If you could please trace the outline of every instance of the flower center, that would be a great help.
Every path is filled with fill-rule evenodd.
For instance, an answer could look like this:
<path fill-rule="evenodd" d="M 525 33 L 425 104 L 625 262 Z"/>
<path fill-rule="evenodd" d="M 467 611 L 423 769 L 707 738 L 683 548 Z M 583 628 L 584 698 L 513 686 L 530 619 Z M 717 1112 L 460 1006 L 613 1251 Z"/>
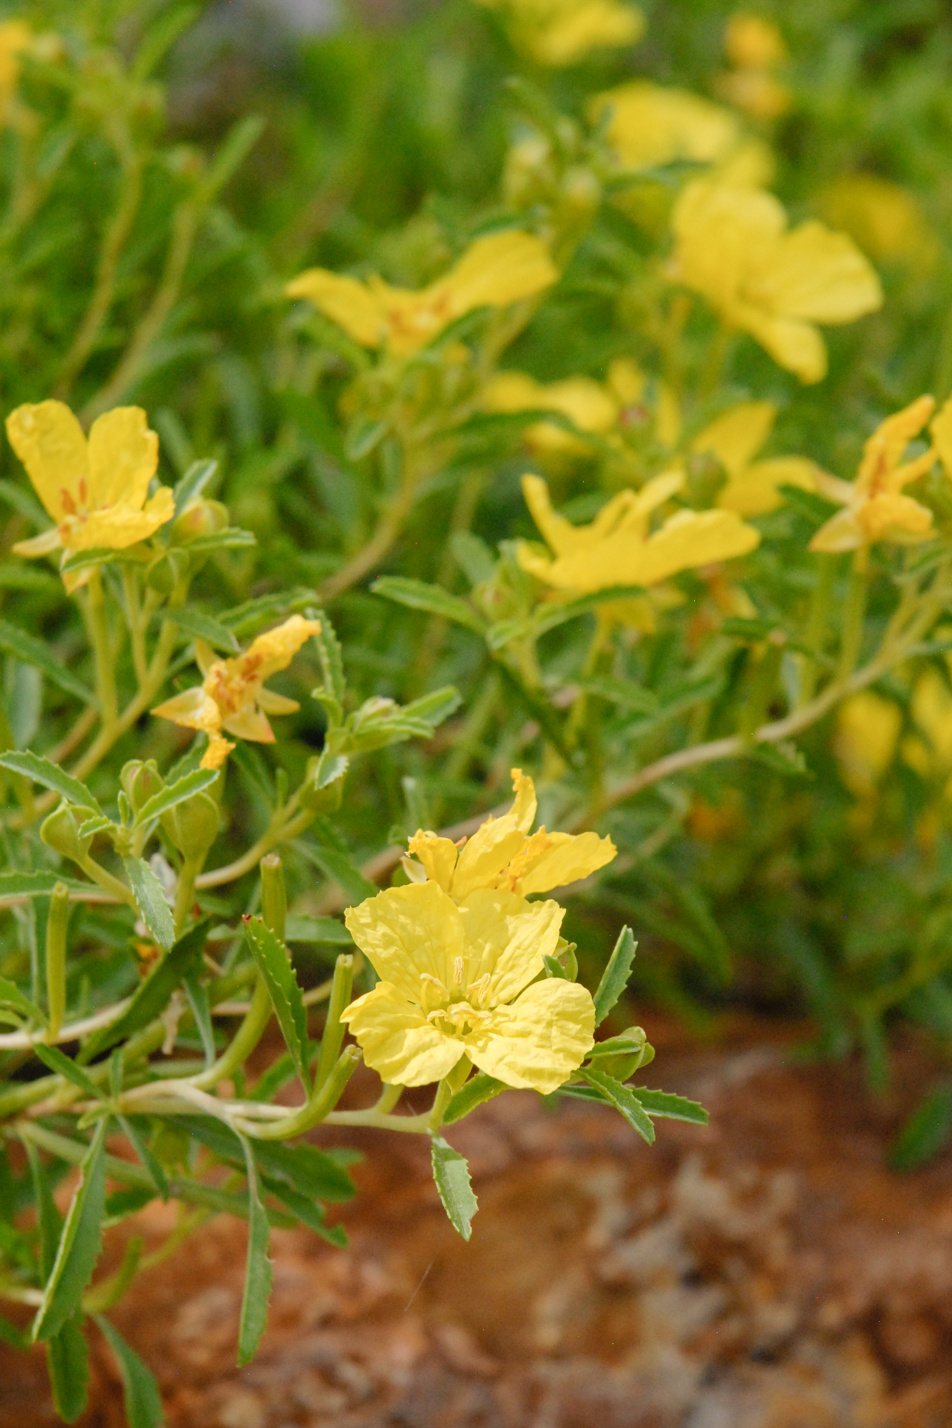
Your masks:
<path fill-rule="evenodd" d="M 490 1012 L 485 1004 L 491 991 L 492 977 L 488 971 L 471 983 L 466 979 L 467 959 L 458 956 L 455 960 L 453 982 L 450 988 L 432 974 L 423 973 L 420 978 L 420 1005 L 429 1022 L 445 1034 L 454 1037 L 464 1036 L 476 1030 L 489 1018 Z"/>

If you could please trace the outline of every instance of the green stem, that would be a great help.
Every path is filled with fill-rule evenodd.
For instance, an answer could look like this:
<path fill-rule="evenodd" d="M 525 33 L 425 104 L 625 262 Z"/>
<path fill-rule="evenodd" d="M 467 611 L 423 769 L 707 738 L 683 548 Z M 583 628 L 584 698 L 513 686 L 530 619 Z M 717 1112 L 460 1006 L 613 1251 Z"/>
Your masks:
<path fill-rule="evenodd" d="M 340 1019 L 341 1014 L 350 1003 L 353 980 L 354 959 L 352 954 L 341 954 L 336 961 L 330 998 L 315 1077 L 315 1087 L 319 1089 L 330 1076 L 337 1061 L 345 1030 L 344 1025 Z"/>
<path fill-rule="evenodd" d="M 188 919 L 194 896 L 196 878 L 204 860 L 203 857 L 185 857 L 178 878 L 173 914 L 176 938 L 181 936 Z"/>
<path fill-rule="evenodd" d="M 313 1093 L 308 1103 L 295 1114 L 281 1121 L 260 1125 L 242 1121 L 239 1126 L 243 1133 L 258 1139 L 287 1139 L 301 1134 L 322 1122 L 337 1104 L 350 1078 L 362 1058 L 358 1047 L 351 1046 L 345 1049 L 323 1085 Z"/>
<path fill-rule="evenodd" d="M 804 638 L 804 643 L 813 657 L 821 653 L 830 613 L 836 569 L 835 557 L 820 553 L 816 558 L 818 564 L 816 581 L 812 590 Z M 802 706 L 810 702 L 815 692 L 818 672 L 816 658 L 801 655 L 801 673 L 798 705 Z"/>
<path fill-rule="evenodd" d="M 869 580 L 869 548 L 861 545 L 855 552 L 850 577 L 844 614 L 840 653 L 837 676 L 841 680 L 849 677 L 855 669 L 861 650 Z"/>
<path fill-rule="evenodd" d="M 243 1065 L 260 1040 L 271 1016 L 272 1004 L 266 985 L 259 974 L 249 1009 L 231 1042 L 217 1061 L 204 1072 L 193 1078 L 191 1084 L 200 1089 L 210 1089 L 233 1076 Z"/>
<path fill-rule="evenodd" d="M 111 731 L 118 718 L 118 708 L 115 678 L 115 660 L 107 619 L 101 573 L 98 567 L 93 569 L 87 588 L 88 620 L 90 640 L 93 649 L 96 671 L 96 679 L 103 731 Z"/>

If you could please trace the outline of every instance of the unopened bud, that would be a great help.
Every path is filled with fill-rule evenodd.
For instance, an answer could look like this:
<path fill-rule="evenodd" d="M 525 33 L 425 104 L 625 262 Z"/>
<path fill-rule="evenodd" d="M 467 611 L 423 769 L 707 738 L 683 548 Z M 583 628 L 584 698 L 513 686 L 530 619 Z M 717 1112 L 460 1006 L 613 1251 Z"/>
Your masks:
<path fill-rule="evenodd" d="M 169 839 L 183 856 L 190 859 L 202 860 L 216 839 L 220 828 L 220 816 L 218 807 L 213 798 L 206 792 L 198 792 L 162 815 L 162 825 Z"/>
<path fill-rule="evenodd" d="M 138 814 L 147 801 L 166 786 L 154 760 L 143 762 L 139 760 L 130 760 L 121 770 L 120 781 L 134 813 Z"/>
<path fill-rule="evenodd" d="M 185 508 L 174 521 L 171 530 L 171 540 L 173 544 L 185 544 L 199 537 L 216 533 L 226 528 L 229 523 L 229 513 L 227 507 L 219 501 L 198 497 Z"/>
<path fill-rule="evenodd" d="M 162 595 L 170 595 L 189 568 L 189 559 L 184 550 L 170 549 L 156 559 L 148 568 L 146 574 L 146 581 L 150 588 Z"/>
<path fill-rule="evenodd" d="M 40 830 L 41 839 L 49 848 L 79 864 L 85 859 L 92 841 L 92 836 L 79 837 L 78 829 L 81 820 L 70 806 L 62 804 L 44 820 Z"/>

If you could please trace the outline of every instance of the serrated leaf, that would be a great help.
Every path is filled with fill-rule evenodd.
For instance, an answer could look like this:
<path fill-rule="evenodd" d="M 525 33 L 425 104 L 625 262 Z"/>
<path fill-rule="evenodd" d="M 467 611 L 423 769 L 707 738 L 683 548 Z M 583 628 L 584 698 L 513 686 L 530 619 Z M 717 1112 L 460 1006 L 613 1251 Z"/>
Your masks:
<path fill-rule="evenodd" d="M 149 1174 L 158 1193 L 165 1202 L 169 1199 L 170 1188 L 164 1169 L 131 1119 L 121 1115 L 117 1117 L 119 1124 L 133 1146 L 140 1161 Z M 149 1191 L 149 1199 L 153 1198 Z"/>
<path fill-rule="evenodd" d="M 114 1023 L 97 1031 L 83 1047 L 81 1058 L 85 1065 L 120 1042 L 125 1040 L 160 1015 L 184 977 L 200 966 L 210 920 L 205 918 L 186 933 L 156 965 L 145 980 L 140 984 L 124 1014 Z"/>
<path fill-rule="evenodd" d="M 270 1228 L 267 1214 L 262 1200 L 258 1173 L 251 1145 L 242 1137 L 248 1188 L 248 1208 L 249 1232 L 245 1279 L 239 1329 L 238 1367 L 248 1364 L 254 1357 L 266 1326 L 269 1300 L 272 1285 L 273 1267 L 269 1258 Z"/>
<path fill-rule="evenodd" d="M 96 835 L 101 832 L 117 832 L 117 826 L 111 819 L 104 815 L 93 815 L 78 825 L 77 835 L 80 840 Z"/>
<path fill-rule="evenodd" d="M 61 574 L 74 574 L 102 565 L 122 564 L 127 565 L 142 565 L 152 557 L 147 547 L 136 545 L 122 549 L 109 547 L 84 549 L 66 557 L 60 567 Z"/>
<path fill-rule="evenodd" d="M 350 945 L 353 940 L 346 927 L 334 918 L 305 915 L 289 914 L 286 923 L 286 941 L 292 942 L 312 943 L 334 945 Z"/>
<path fill-rule="evenodd" d="M 309 1089 L 307 1012 L 286 945 L 257 917 L 249 917 L 245 924 L 245 932 L 259 970 L 266 984 L 285 1041 L 305 1090 Z"/>
<path fill-rule="evenodd" d="M 174 921 L 162 884 L 149 866 L 140 858 L 128 856 L 122 859 L 123 868 L 140 914 L 154 940 L 164 949 L 170 948 L 174 940 Z"/>
<path fill-rule="evenodd" d="M 252 598 L 220 615 L 221 623 L 239 637 L 253 632 L 263 625 L 270 624 L 279 617 L 304 611 L 314 604 L 317 592 L 307 587 L 296 587 L 290 590 L 284 590 Z"/>
<path fill-rule="evenodd" d="M 41 671 L 51 682 L 89 705 L 95 705 L 97 701 L 92 691 L 70 671 L 64 661 L 57 659 L 46 644 L 5 620 L 0 619 L 0 646 L 21 661 Z"/>
<path fill-rule="evenodd" d="M 338 708 L 342 709 L 346 692 L 346 681 L 344 672 L 342 650 L 332 623 L 324 610 L 317 609 L 307 612 L 308 616 L 319 621 L 322 629 L 314 636 L 326 691 L 337 704 Z"/>
<path fill-rule="evenodd" d="M 637 944 L 629 927 L 624 927 L 621 931 L 593 998 L 595 1006 L 596 1025 L 600 1025 L 615 1005 L 627 986 L 636 952 Z"/>
<path fill-rule="evenodd" d="M 331 753 L 330 749 L 326 748 L 322 752 L 310 783 L 314 789 L 319 790 L 326 788 L 346 775 L 350 765 L 350 760 L 347 755 Z"/>
<path fill-rule="evenodd" d="M 447 1214 L 453 1226 L 466 1242 L 471 1238 L 471 1223 L 479 1205 L 472 1189 L 467 1160 L 464 1156 L 453 1148 L 442 1136 L 432 1136 L 432 1166 L 434 1181 Z"/>
<path fill-rule="evenodd" d="M 480 615 L 464 600 L 434 585 L 410 578 L 385 576 L 374 581 L 370 588 L 372 592 L 406 607 L 421 610 L 465 627 L 483 637 L 487 627 Z"/>
<path fill-rule="evenodd" d="M 632 1087 L 633 1092 L 648 1115 L 679 1120 L 706 1127 L 709 1123 L 709 1115 L 705 1108 L 698 1103 L 674 1094 L 640 1087 Z"/>
<path fill-rule="evenodd" d="M 283 1206 L 290 1211 L 299 1222 L 339 1249 L 347 1246 L 347 1236 L 341 1225 L 328 1226 L 322 1206 L 288 1186 L 263 1176 L 263 1184 L 268 1193 L 280 1201 Z"/>
<path fill-rule="evenodd" d="M 425 722 L 433 731 L 462 705 L 462 696 L 454 686 L 445 686 L 402 707 L 401 716 L 407 720 Z"/>
<path fill-rule="evenodd" d="M 344 1202 L 354 1197 L 355 1185 L 338 1159 L 305 1142 L 299 1142 L 293 1145 L 262 1141 L 255 1144 L 256 1160 L 263 1174 L 317 1200 Z M 180 1117 L 177 1122 L 188 1134 L 203 1144 L 225 1163 L 238 1167 L 244 1164 L 244 1152 L 241 1137 L 221 1122 L 199 1117 Z"/>
<path fill-rule="evenodd" d="M 46 1344 L 47 1366 L 54 1406 L 58 1415 L 67 1423 L 72 1423 L 81 1415 L 87 1404 L 89 1373 L 89 1351 L 82 1325 L 82 1314 L 78 1310 Z"/>
<path fill-rule="evenodd" d="M 453 1095 L 449 1102 L 443 1117 L 443 1125 L 453 1124 L 467 1115 L 478 1106 L 488 1101 L 506 1089 L 506 1084 L 484 1073 L 478 1073 L 467 1081 L 462 1088 Z"/>
<path fill-rule="evenodd" d="M 214 648 L 236 655 L 241 649 L 233 631 L 216 619 L 193 608 L 176 608 L 163 611 L 163 618 L 172 621 L 186 634 L 194 638 L 202 639 Z"/>
<path fill-rule="evenodd" d="M 193 795 L 210 787 L 219 776 L 217 770 L 203 769 L 199 768 L 154 794 L 142 807 L 136 816 L 136 826 L 140 827 L 153 820 Z"/>
<path fill-rule="evenodd" d="M 90 810 L 101 816 L 103 811 L 98 802 L 86 786 L 44 757 L 29 751 L 10 751 L 0 754 L 0 767 L 25 776 L 59 794 L 67 803 Z"/>
<path fill-rule="evenodd" d="M 160 1393 L 154 1377 L 142 1359 L 127 1343 L 110 1322 L 97 1313 L 94 1318 L 110 1348 L 119 1370 L 123 1385 L 124 1406 L 128 1428 L 162 1428 L 164 1417 Z"/>
<path fill-rule="evenodd" d="M 97 1101 L 101 1099 L 101 1092 L 85 1071 L 57 1047 L 37 1043 L 33 1048 L 33 1052 L 46 1067 L 55 1073 L 63 1076 L 83 1091 L 85 1095 Z"/>
<path fill-rule="evenodd" d="M 173 488 L 173 493 L 176 514 L 180 514 L 186 506 L 200 495 L 217 472 L 218 463 L 215 459 L 194 460 Z"/>
<path fill-rule="evenodd" d="M 605 1073 L 586 1067 L 579 1074 L 600 1096 L 603 1100 L 617 1109 L 648 1144 L 654 1144 L 655 1134 L 652 1122 L 633 1091 Z"/>
<path fill-rule="evenodd" d="M 105 1204 L 105 1142 L 107 1122 L 104 1118 L 99 1124 L 80 1166 L 81 1177 L 65 1219 L 54 1264 L 32 1330 L 34 1340 L 48 1340 L 59 1332 L 80 1306 L 82 1295 L 90 1280 L 100 1252 Z"/>

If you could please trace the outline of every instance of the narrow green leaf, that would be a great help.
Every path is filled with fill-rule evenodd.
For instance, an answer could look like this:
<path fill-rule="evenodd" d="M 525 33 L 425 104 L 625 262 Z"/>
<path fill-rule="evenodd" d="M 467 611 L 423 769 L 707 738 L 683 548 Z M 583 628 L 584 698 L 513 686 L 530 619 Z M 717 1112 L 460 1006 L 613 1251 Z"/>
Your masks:
<path fill-rule="evenodd" d="M 637 946 L 630 928 L 625 926 L 621 931 L 593 998 L 596 1012 L 596 1025 L 600 1025 L 615 1005 L 627 986 Z"/>
<path fill-rule="evenodd" d="M 183 987 L 200 1036 L 207 1065 L 212 1065 L 216 1055 L 216 1049 L 209 996 L 207 988 L 193 972 L 183 976 Z"/>
<path fill-rule="evenodd" d="M 374 581 L 370 588 L 372 592 L 409 608 L 421 610 L 463 626 L 481 636 L 485 634 L 486 624 L 476 610 L 460 597 L 451 594 L 440 587 L 407 577 L 383 576 Z"/>
<path fill-rule="evenodd" d="M 343 1203 L 353 1198 L 356 1188 L 353 1181 L 342 1165 L 317 1147 L 304 1142 L 288 1145 L 277 1142 L 263 1142 L 257 1148 L 257 1156 L 262 1169 L 271 1179 L 284 1183 L 310 1199 Z"/>
<path fill-rule="evenodd" d="M 338 945 L 350 945 L 353 939 L 345 926 L 334 918 L 292 914 L 287 917 L 286 928 L 286 941 L 293 942 Z"/>
<path fill-rule="evenodd" d="M 296 612 L 303 612 L 315 603 L 316 591 L 307 587 L 294 587 L 252 598 L 222 613 L 219 617 L 222 623 L 238 637 L 250 634 L 280 618 Z"/>
<path fill-rule="evenodd" d="M 62 1228 L 62 1217 L 54 1201 L 50 1181 L 38 1149 L 32 1141 L 23 1136 L 21 1142 L 26 1152 L 30 1169 L 36 1210 L 40 1253 L 40 1267 L 44 1282 L 50 1278 L 55 1261 L 57 1248 Z"/>
<path fill-rule="evenodd" d="M 643 1108 L 649 1115 L 680 1120 L 696 1125 L 705 1126 L 709 1124 L 709 1115 L 705 1108 L 698 1103 L 674 1094 L 640 1087 L 632 1087 L 631 1089 Z"/>
<path fill-rule="evenodd" d="M 402 707 L 403 719 L 424 721 L 434 730 L 459 708 L 462 702 L 462 696 L 454 686 L 445 686 Z"/>
<path fill-rule="evenodd" d="M 169 949 L 174 941 L 174 924 L 172 914 L 160 881 L 143 859 L 127 856 L 122 859 L 123 867 L 139 911 L 150 933 L 160 947 Z"/>
<path fill-rule="evenodd" d="M 192 607 L 183 609 L 177 608 L 163 612 L 163 617 L 173 622 L 186 634 L 192 637 L 204 640 L 214 648 L 227 651 L 232 654 L 237 653 L 240 647 L 234 633 L 219 621 L 205 613 Z"/>
<path fill-rule="evenodd" d="M 443 1117 L 443 1125 L 450 1125 L 462 1119 L 478 1106 L 493 1098 L 506 1089 L 506 1084 L 484 1073 L 476 1073 L 450 1100 Z"/>
<path fill-rule="evenodd" d="M 268 1193 L 280 1201 L 295 1217 L 299 1222 L 338 1248 L 344 1248 L 347 1243 L 347 1237 L 341 1225 L 328 1226 L 322 1205 L 283 1183 L 263 1176 L 263 1184 Z"/>
<path fill-rule="evenodd" d="M 208 483 L 216 474 L 218 462 L 212 459 L 194 461 L 173 488 L 176 514 L 180 513 L 189 504 L 201 494 Z"/>
<path fill-rule="evenodd" d="M 269 1300 L 272 1285 L 273 1267 L 269 1255 L 270 1229 L 267 1212 L 262 1199 L 257 1168 L 251 1145 L 242 1137 L 248 1186 L 248 1208 L 249 1230 L 245 1280 L 239 1329 L 238 1366 L 249 1364 L 254 1357 L 266 1326 Z"/>
<path fill-rule="evenodd" d="M 96 705 L 95 696 L 89 688 L 72 673 L 64 661 L 56 658 L 49 646 L 33 636 L 4 620 L 0 619 L 0 646 L 21 661 L 38 669 L 52 682 L 62 689 L 89 705 Z"/>
<path fill-rule="evenodd" d="M 128 1008 L 116 1022 L 97 1031 L 84 1046 L 81 1053 L 82 1062 L 86 1064 L 145 1026 L 161 1014 L 173 993 L 185 976 L 200 966 L 202 953 L 207 937 L 210 921 L 207 917 L 188 931 L 157 964 L 135 992 Z"/>
<path fill-rule="evenodd" d="M 0 766 L 25 776 L 59 794 L 67 803 L 90 810 L 102 816 L 103 811 L 95 798 L 84 784 L 64 771 L 44 757 L 28 751 L 10 751 L 0 755 Z"/>
<path fill-rule="evenodd" d="M 265 982 L 287 1046 L 306 1091 L 309 1087 L 307 1013 L 287 948 L 265 924 L 261 918 L 249 917 L 245 923 L 245 931 L 256 962 Z"/>
<path fill-rule="evenodd" d="M 133 1146 L 140 1161 L 149 1174 L 157 1191 L 164 1201 L 168 1200 L 170 1193 L 169 1183 L 164 1169 L 140 1132 L 132 1119 L 119 1115 L 117 1119 L 123 1131 Z"/>
<path fill-rule="evenodd" d="M 324 610 L 318 609 L 305 612 L 309 618 L 317 619 L 322 627 L 315 637 L 325 688 L 339 706 L 343 706 L 346 692 L 346 681 L 344 671 L 342 649 L 332 623 Z"/>
<path fill-rule="evenodd" d="M 101 832 L 111 832 L 114 836 L 118 827 L 112 820 L 104 815 L 93 815 L 82 821 L 77 828 L 77 836 L 81 839 L 94 836 Z"/>
<path fill-rule="evenodd" d="M 45 1025 L 46 1019 L 42 1011 L 8 978 L 0 976 L 0 1006 L 6 1006 L 10 1007 L 27 1019 L 40 1026 Z"/>
<path fill-rule="evenodd" d="M 364 877 L 349 854 L 320 842 L 309 842 L 305 845 L 313 860 L 328 878 L 338 883 L 350 903 L 356 904 L 377 893 L 377 888 Z"/>
<path fill-rule="evenodd" d="M 150 559 L 147 547 L 137 545 L 120 549 L 110 547 L 90 548 L 78 551 L 62 560 L 60 568 L 61 574 L 73 574 L 102 565 L 122 564 L 127 565 L 142 565 Z"/>
<path fill-rule="evenodd" d="M 80 1310 L 67 1319 L 57 1334 L 50 1337 L 46 1344 L 47 1366 L 55 1410 L 66 1423 L 72 1423 L 82 1414 L 87 1402 L 89 1375 L 89 1351 L 82 1325 L 83 1318 Z"/>
<path fill-rule="evenodd" d="M 652 691 L 632 682 L 606 678 L 586 677 L 572 681 L 579 689 L 624 709 L 643 714 L 654 714 L 659 706 L 657 697 Z"/>
<path fill-rule="evenodd" d="M 580 1074 L 591 1087 L 598 1092 L 602 1099 L 619 1111 L 648 1144 L 654 1144 L 655 1132 L 652 1122 L 633 1091 L 613 1078 L 592 1068 L 585 1068 Z"/>
<path fill-rule="evenodd" d="M 471 1223 L 478 1207 L 477 1199 L 472 1189 L 467 1160 L 441 1136 L 435 1134 L 432 1138 L 432 1168 L 435 1184 L 447 1214 L 453 1226 L 466 1242 L 471 1238 Z"/>
<path fill-rule="evenodd" d="M 105 1143 L 107 1124 L 105 1117 L 99 1124 L 81 1164 L 81 1177 L 65 1220 L 53 1268 L 45 1287 L 43 1299 L 37 1313 L 32 1332 L 34 1340 L 48 1340 L 59 1332 L 80 1306 L 81 1297 L 89 1282 L 100 1252 L 105 1201 Z"/>
<path fill-rule="evenodd" d="M 52 1071 L 63 1076 L 77 1086 L 87 1095 L 98 1101 L 102 1094 L 100 1090 L 90 1078 L 87 1073 L 57 1047 L 36 1043 L 33 1048 L 34 1054 Z"/>
<path fill-rule="evenodd" d="M 126 1342 L 112 1324 L 101 1315 L 95 1314 L 94 1318 L 109 1346 L 117 1364 L 123 1384 L 125 1413 L 129 1428 L 162 1428 L 164 1417 L 160 1393 L 154 1377 L 142 1359 Z"/>
<path fill-rule="evenodd" d="M 188 546 L 189 554 L 213 551 L 230 548 L 245 548 L 257 545 L 257 540 L 253 532 L 236 527 L 229 527 L 222 530 L 197 537 L 189 541 Z"/>
<path fill-rule="evenodd" d="M 941 1085 L 929 1092 L 904 1124 L 890 1151 L 890 1164 L 893 1169 L 902 1172 L 910 1172 L 934 1159 L 947 1145 L 952 1137 L 952 1085 Z"/>
<path fill-rule="evenodd" d="M 219 775 L 217 770 L 203 769 L 199 768 L 194 770 L 175 782 L 156 793 L 143 805 L 136 817 L 136 826 L 140 827 L 158 817 L 194 794 L 208 788 L 215 782 Z"/>
<path fill-rule="evenodd" d="M 58 881 L 65 881 L 53 873 L 33 872 L 0 873 L 0 905 L 9 900 L 49 895 Z"/>

